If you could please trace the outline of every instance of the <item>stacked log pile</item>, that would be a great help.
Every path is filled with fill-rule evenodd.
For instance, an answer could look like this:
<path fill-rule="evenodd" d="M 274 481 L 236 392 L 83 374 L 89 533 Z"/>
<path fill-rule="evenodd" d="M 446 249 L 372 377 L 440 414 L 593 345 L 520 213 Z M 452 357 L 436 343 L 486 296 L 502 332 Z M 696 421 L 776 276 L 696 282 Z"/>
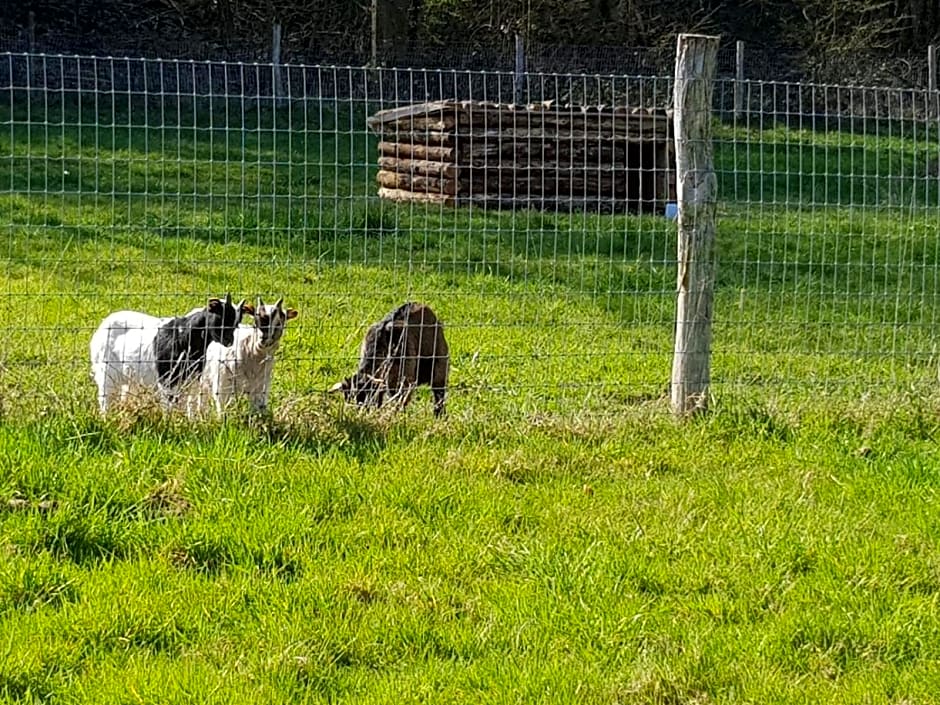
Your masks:
<path fill-rule="evenodd" d="M 520 106 L 468 101 L 442 101 L 382 111 L 367 119 L 369 127 L 379 136 L 379 196 L 395 201 L 555 209 L 625 210 L 661 212 L 666 202 L 676 200 L 671 116 L 665 111 L 600 106 L 556 107 L 549 103 Z"/>

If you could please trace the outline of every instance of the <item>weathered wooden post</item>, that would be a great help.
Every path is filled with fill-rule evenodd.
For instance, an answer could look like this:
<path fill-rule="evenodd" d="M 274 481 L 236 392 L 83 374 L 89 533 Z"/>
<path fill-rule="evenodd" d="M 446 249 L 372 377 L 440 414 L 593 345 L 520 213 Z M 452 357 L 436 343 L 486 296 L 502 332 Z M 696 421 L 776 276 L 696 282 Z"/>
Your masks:
<path fill-rule="evenodd" d="M 937 91 L 938 87 L 937 82 L 936 46 L 937 45 L 930 44 L 927 48 L 928 81 L 928 90 L 933 91 Z"/>
<path fill-rule="evenodd" d="M 370 63 L 373 68 L 383 65 L 394 52 L 395 47 L 408 42 L 409 26 L 412 7 L 412 0 L 371 0 L 371 52 Z"/>
<path fill-rule="evenodd" d="M 371 68 L 377 68 L 379 65 L 379 0 L 372 0 L 370 11 L 370 60 L 369 64 Z"/>
<path fill-rule="evenodd" d="M 710 374 L 710 355 L 712 330 L 717 181 L 713 164 L 712 127 L 712 97 L 719 37 L 680 33 L 677 43 L 674 90 L 674 134 L 676 161 L 678 217 L 677 280 L 677 313 L 671 387 L 672 408 L 676 414 L 687 415 L 707 409 Z"/>
<path fill-rule="evenodd" d="M 30 10 L 28 14 L 28 49 L 30 53 L 35 52 L 35 11 Z"/>
<path fill-rule="evenodd" d="M 524 103 L 523 89 L 524 85 L 526 68 L 524 42 L 521 34 L 516 33 L 514 45 L 515 53 L 514 71 L 513 92 L 513 102 L 518 105 Z"/>
<path fill-rule="evenodd" d="M 272 30 L 272 55 L 273 77 L 273 90 L 275 99 L 277 104 L 281 104 L 285 98 L 285 94 L 281 62 L 281 42 L 282 28 L 280 22 L 274 22 Z"/>
<path fill-rule="evenodd" d="M 739 40 L 736 43 L 736 69 L 733 95 L 734 103 L 734 119 L 737 123 L 742 117 L 743 113 L 744 78 L 745 74 L 744 67 L 744 49 L 745 45 L 743 41 Z"/>
<path fill-rule="evenodd" d="M 937 73 L 936 45 L 930 44 L 927 48 L 928 85 L 929 105 L 929 117 L 934 117 L 940 114 L 940 104 L 937 93 L 938 88 Z"/>

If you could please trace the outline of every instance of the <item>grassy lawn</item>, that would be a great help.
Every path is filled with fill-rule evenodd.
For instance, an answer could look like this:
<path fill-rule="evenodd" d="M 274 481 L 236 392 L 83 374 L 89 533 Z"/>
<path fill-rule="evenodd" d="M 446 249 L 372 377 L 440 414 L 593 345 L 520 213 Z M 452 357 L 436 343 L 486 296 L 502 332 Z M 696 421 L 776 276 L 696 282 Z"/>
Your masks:
<path fill-rule="evenodd" d="M 239 103 L 125 105 L 64 99 L 0 104 L 0 317 L 6 324 L 0 375 L 0 703 L 174 702 L 915 703 L 940 702 L 940 525 L 936 517 L 938 241 L 940 202 L 930 133 L 858 134 L 715 126 L 720 191 L 712 414 L 683 424 L 669 417 L 667 399 L 675 300 L 675 225 L 656 216 L 489 212 L 389 205 L 374 198 L 375 139 L 364 131 L 364 112 L 343 105 L 247 110 Z M 229 289 L 236 296 L 284 297 L 298 311 L 278 355 L 270 418 L 189 421 L 138 407 L 100 420 L 88 374 L 87 341 L 104 314 L 123 307 L 170 315 Z M 404 414 L 352 410 L 324 390 L 352 370 L 365 326 L 408 298 L 430 303 L 444 322 L 453 360 L 448 418 L 435 421 L 426 389 Z"/>
<path fill-rule="evenodd" d="M 269 424 L 201 424 L 132 414 L 106 424 L 87 411 L 8 421 L 0 426 L 1 496 L 22 500 L 1 513 L 3 561 L 0 565 L 0 690 L 9 702 L 187 702 L 453 701 L 538 702 L 933 702 L 940 682 L 940 623 L 937 619 L 936 400 L 913 400 L 901 409 L 856 408 L 794 417 L 762 407 L 726 406 L 708 418 L 682 426 L 657 409 L 636 409 L 605 421 L 542 413 L 519 419 L 479 411 L 434 423 L 426 412 L 391 421 L 310 402 L 280 412 Z"/>

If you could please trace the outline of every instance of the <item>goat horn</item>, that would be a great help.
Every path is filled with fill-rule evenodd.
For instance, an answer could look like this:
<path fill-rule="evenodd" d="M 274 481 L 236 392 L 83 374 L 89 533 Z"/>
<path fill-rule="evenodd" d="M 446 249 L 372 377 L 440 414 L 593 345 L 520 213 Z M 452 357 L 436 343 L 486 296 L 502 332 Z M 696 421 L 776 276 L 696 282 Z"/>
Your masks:
<path fill-rule="evenodd" d="M 277 300 L 275 307 L 277 309 L 282 309 L 283 301 L 283 297 L 282 297 Z"/>

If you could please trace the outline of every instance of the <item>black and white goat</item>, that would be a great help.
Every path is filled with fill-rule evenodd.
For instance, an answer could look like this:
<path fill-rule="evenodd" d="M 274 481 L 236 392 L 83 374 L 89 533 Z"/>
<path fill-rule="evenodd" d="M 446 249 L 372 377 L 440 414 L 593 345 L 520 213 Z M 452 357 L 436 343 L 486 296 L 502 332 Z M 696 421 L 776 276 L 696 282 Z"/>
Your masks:
<path fill-rule="evenodd" d="M 247 309 L 243 301 L 233 306 L 229 293 L 224 299 L 210 298 L 205 306 L 179 317 L 157 317 L 134 311 L 118 311 L 106 317 L 92 336 L 90 347 L 92 376 L 98 387 L 98 402 L 101 413 L 105 414 L 116 400 L 126 398 L 134 389 L 147 389 L 156 391 L 161 402 L 167 407 L 176 404 L 183 385 L 201 373 L 205 363 L 206 350 L 212 342 L 227 346 L 233 344 L 236 328 Z"/>
<path fill-rule="evenodd" d="M 434 400 L 434 416 L 445 414 L 445 399 L 449 370 L 449 351 L 442 325 L 430 307 L 420 303 L 406 302 L 368 328 L 361 347 L 359 367 L 356 373 L 333 386 L 329 391 L 342 393 L 347 401 L 363 405 L 380 407 L 386 401 L 398 403 L 402 409 L 408 404 L 415 387 L 419 385 L 430 385 Z"/>
<path fill-rule="evenodd" d="M 196 409 L 202 411 L 210 395 L 213 400 L 216 410 L 220 416 L 236 396 L 246 396 L 255 412 L 266 411 L 275 361 L 275 354 L 280 344 L 287 322 L 299 315 L 295 309 L 283 307 L 283 297 L 274 304 L 266 304 L 259 296 L 257 306 L 252 312 L 253 325 L 242 325 L 236 329 L 234 342 L 229 348 L 214 342 L 209 346 L 206 356 L 206 363 L 201 375 Z"/>

